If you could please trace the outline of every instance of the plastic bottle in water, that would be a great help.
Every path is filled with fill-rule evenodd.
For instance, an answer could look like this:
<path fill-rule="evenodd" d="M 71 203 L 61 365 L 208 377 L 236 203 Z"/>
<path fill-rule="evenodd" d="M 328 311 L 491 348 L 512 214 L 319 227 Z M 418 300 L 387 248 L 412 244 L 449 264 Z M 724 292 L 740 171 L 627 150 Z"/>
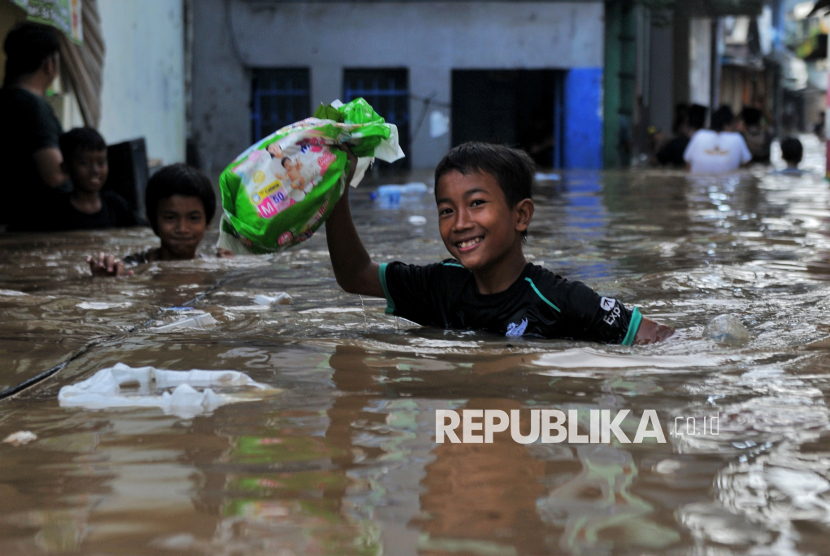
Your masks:
<path fill-rule="evenodd" d="M 381 208 L 388 209 L 398 208 L 400 206 L 402 199 L 412 199 L 420 196 L 428 191 L 426 184 L 418 182 L 413 182 L 402 185 L 384 185 L 379 187 L 376 192 L 372 193 L 371 197 L 379 202 Z"/>
<path fill-rule="evenodd" d="M 428 188 L 427 188 L 426 184 L 419 182 L 411 182 L 401 186 L 401 194 L 407 196 L 418 196 L 422 195 L 427 192 Z"/>
<path fill-rule="evenodd" d="M 401 186 L 397 185 L 383 185 L 378 188 L 377 191 L 372 194 L 372 198 L 379 202 L 380 208 L 387 209 L 397 208 L 400 204 L 401 196 Z"/>

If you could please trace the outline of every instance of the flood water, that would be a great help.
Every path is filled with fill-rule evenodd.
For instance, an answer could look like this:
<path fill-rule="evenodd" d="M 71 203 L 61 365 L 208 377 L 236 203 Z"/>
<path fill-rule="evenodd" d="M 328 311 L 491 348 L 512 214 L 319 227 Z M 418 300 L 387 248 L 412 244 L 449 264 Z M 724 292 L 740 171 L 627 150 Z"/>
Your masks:
<path fill-rule="evenodd" d="M 535 189 L 537 209 L 526 250 L 530 260 L 640 308 L 646 315 L 679 328 L 679 335 L 660 346 L 632 347 L 497 337 L 482 333 L 425 329 L 384 314 L 385 301 L 341 293 L 333 279 L 322 231 L 303 246 L 280 255 L 146 265 L 130 279 L 89 278 L 82 257 L 101 248 L 124 255 L 156 244 L 150 230 L 0 237 L 0 391 L 70 359 L 53 377 L 0 402 L 0 438 L 26 429 L 39 437 L 26 445 L 0 444 L 0 555 L 27 555 L 43 553 L 229 555 L 638 555 L 825 554 L 830 511 L 830 195 L 817 140 L 804 137 L 813 177 L 773 176 L 766 167 L 723 178 L 693 178 L 676 171 L 567 172 Z M 116 363 L 176 370 L 237 370 L 282 392 L 192 417 L 150 408 L 85 409 L 59 407 L 57 391 Z M 588 431 L 590 409 L 632 410 L 621 426 L 632 438 L 644 410 L 656 410 L 667 443 L 536 443 L 522 445 L 500 432 L 491 444 L 435 443 L 435 410 L 516 409 L 528 418 L 532 409 L 578 410 L 580 431 Z M 437 214 L 430 194 L 394 210 L 379 210 L 368 197 L 372 187 L 362 186 L 353 193 L 353 212 L 369 252 L 379 261 L 435 262 L 446 256 L 437 231 Z M 703 336 L 706 323 L 723 313 L 738 316 L 751 334 L 746 344 L 719 344 Z M 219 321 L 207 329 L 152 330 L 178 317 L 168 308 L 189 305 Z M 283 291 L 294 297 L 292 306 L 256 306 L 254 296 Z M 411 215 L 426 216 L 425 226 L 409 224 Z"/>

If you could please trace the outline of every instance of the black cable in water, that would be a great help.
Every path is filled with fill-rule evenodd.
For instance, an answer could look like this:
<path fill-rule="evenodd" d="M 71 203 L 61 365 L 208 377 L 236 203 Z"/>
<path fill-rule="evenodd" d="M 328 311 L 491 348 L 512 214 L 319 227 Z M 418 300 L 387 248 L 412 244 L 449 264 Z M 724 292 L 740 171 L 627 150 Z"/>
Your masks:
<path fill-rule="evenodd" d="M 88 351 L 100 341 L 92 341 L 65 361 L 47 370 L 16 385 L 6 389 L 0 392 L 0 400 L 14 395 L 50 377 L 60 371 L 70 363 L 88 352 Z"/>
<path fill-rule="evenodd" d="M 106 338 L 94 340 L 87 344 L 77 352 L 61 363 L 26 380 L 16 385 L 6 389 L 0 392 L 0 400 L 10 397 L 23 391 L 54 375 L 60 371 L 73 361 L 88 353 L 93 347 L 116 338 L 120 334 L 114 334 Z M 193 299 L 182 304 L 183 307 L 189 307 L 203 299 L 220 288 L 236 276 L 231 276 L 218 282 L 213 286 Z M 148 326 L 157 321 L 157 317 L 163 311 L 159 311 L 157 316 L 131 328 L 123 335 L 127 336 L 140 329 Z"/>

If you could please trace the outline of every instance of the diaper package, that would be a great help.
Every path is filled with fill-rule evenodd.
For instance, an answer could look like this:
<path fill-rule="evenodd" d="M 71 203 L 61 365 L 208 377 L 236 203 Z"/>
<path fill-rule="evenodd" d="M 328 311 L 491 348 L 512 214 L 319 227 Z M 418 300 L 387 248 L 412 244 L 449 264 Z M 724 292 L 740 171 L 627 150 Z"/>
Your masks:
<path fill-rule="evenodd" d="M 222 173 L 219 181 L 224 212 L 220 226 L 219 246 L 241 254 L 273 253 L 307 240 L 324 222 L 342 194 L 349 169 L 347 153 L 340 147 L 346 143 L 358 158 L 357 168 L 351 185 L 356 187 L 374 157 L 389 163 L 405 156 L 399 146 L 396 126 L 385 122 L 364 99 L 358 98 L 346 104 L 336 101 L 329 105 L 321 105 L 312 117 L 285 127 L 258 142 L 239 155 Z"/>

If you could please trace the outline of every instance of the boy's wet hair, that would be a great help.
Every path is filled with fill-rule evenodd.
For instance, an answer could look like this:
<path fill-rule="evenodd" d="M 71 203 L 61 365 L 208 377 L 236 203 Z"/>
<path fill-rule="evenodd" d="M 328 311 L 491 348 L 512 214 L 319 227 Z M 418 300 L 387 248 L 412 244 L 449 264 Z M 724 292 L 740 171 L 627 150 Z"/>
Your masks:
<path fill-rule="evenodd" d="M 535 163 L 529 155 L 521 150 L 501 145 L 476 142 L 468 142 L 455 147 L 441 160 L 436 168 L 434 177 L 436 186 L 442 176 L 453 171 L 457 171 L 466 176 L 475 173 L 486 173 L 493 176 L 504 193 L 509 207 L 513 209 L 521 200 L 533 198 L 531 193 L 535 172 Z"/>
<path fill-rule="evenodd" d="M 69 162 L 73 159 L 80 153 L 92 151 L 107 151 L 107 146 L 105 140 L 95 129 L 88 127 L 79 127 L 62 134 L 59 138 L 59 144 L 62 155 L 65 161 Z"/>
<path fill-rule="evenodd" d="M 20 77 L 34 73 L 40 68 L 44 61 L 60 51 L 59 32 L 52 27 L 32 22 L 25 22 L 18 25 L 8 33 L 4 42 L 4 50 L 6 57 L 4 80 L 5 85 L 13 84 Z"/>
<path fill-rule="evenodd" d="M 796 164 L 801 162 L 803 155 L 803 146 L 799 139 L 792 137 L 786 137 L 781 143 L 782 158 L 788 162 L 796 163 Z"/>
<path fill-rule="evenodd" d="M 201 171 L 182 163 L 177 163 L 160 168 L 148 181 L 145 196 L 145 202 L 148 219 L 154 232 L 158 235 L 158 206 L 162 200 L 167 199 L 175 195 L 199 198 L 202 202 L 207 223 L 211 222 L 216 210 L 216 196 L 211 182 Z"/>

